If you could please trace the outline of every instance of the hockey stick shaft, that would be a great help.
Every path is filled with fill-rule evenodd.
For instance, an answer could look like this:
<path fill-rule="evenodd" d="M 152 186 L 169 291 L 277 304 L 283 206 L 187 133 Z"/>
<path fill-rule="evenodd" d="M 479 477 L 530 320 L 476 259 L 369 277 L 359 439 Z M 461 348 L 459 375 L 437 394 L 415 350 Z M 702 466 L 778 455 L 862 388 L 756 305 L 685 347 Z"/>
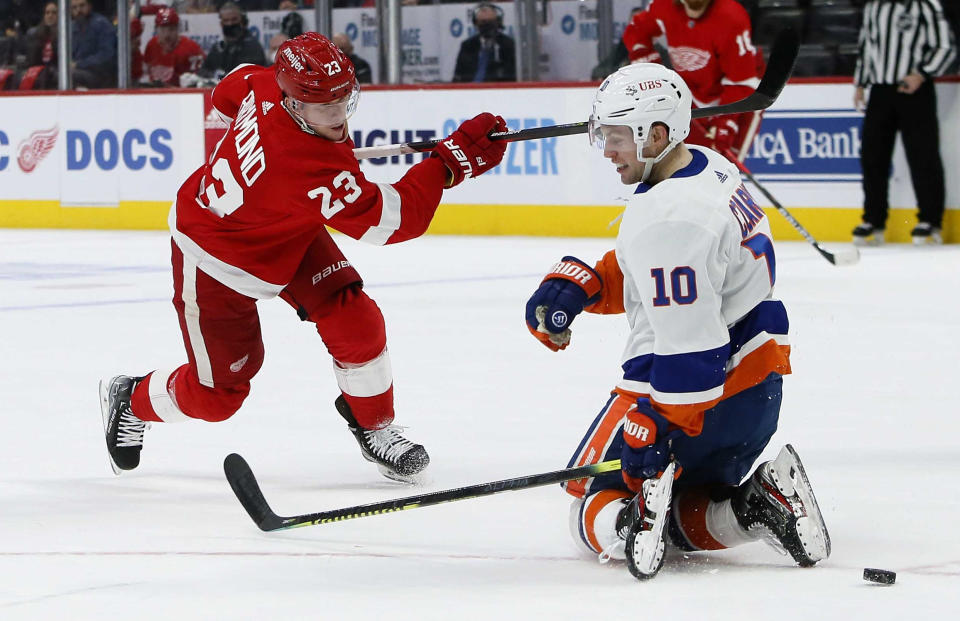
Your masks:
<path fill-rule="evenodd" d="M 799 38 L 793 30 L 787 29 L 779 33 L 773 45 L 766 70 L 757 88 L 752 94 L 741 100 L 726 104 L 693 109 L 691 115 L 693 119 L 755 111 L 765 109 L 774 103 L 791 75 L 799 47 Z M 567 124 L 492 133 L 490 139 L 511 142 L 587 133 L 588 128 L 587 121 Z M 355 148 L 354 155 L 359 159 L 397 156 L 433 150 L 439 144 L 439 140 L 424 141 L 389 145 Z"/>
<path fill-rule="evenodd" d="M 827 260 L 833 265 L 845 265 L 856 263 L 859 259 L 859 253 L 855 248 L 853 253 L 841 255 L 824 249 L 812 235 L 753 175 L 743 162 L 742 162 L 728 149 L 725 153 L 726 157 L 732 161 L 747 178 L 766 198 L 791 225 L 796 230 Z"/>
<path fill-rule="evenodd" d="M 230 454 L 225 458 L 224 469 L 226 477 L 238 499 L 261 530 L 271 531 L 323 524 L 412 509 L 444 503 L 481 497 L 508 491 L 528 489 L 578 479 L 591 477 L 620 469 L 620 460 L 612 460 L 590 465 L 457 488 L 345 508 L 286 517 L 277 515 L 269 506 L 250 467 L 239 454 Z"/>

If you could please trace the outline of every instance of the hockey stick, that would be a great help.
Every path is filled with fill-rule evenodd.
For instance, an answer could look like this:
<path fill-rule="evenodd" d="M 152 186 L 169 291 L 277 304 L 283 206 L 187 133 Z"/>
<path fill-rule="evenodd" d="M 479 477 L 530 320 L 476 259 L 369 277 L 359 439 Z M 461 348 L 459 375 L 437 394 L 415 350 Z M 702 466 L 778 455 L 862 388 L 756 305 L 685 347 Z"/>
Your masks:
<path fill-rule="evenodd" d="M 270 508 L 249 465 L 240 455 L 234 453 L 227 456 L 224 461 L 224 470 L 226 477 L 238 499 L 258 527 L 264 531 L 273 531 L 340 521 L 406 510 L 460 500 L 470 499 L 515 490 L 534 488 L 576 479 L 591 477 L 620 469 L 620 460 L 612 460 L 590 465 L 457 488 L 397 499 L 320 512 L 287 517 L 279 516 Z"/>
<path fill-rule="evenodd" d="M 790 224 L 828 261 L 832 264 L 838 266 L 852 265 L 858 263 L 860 258 L 859 250 L 854 246 L 834 252 L 829 251 L 820 246 L 816 239 L 798 222 L 786 208 L 782 206 L 770 192 L 762 185 L 756 179 L 745 165 L 728 149 L 725 153 L 726 157 L 731 160 L 748 179 L 767 199 Z"/>
<path fill-rule="evenodd" d="M 692 109 L 691 114 L 693 119 L 761 110 L 773 104 L 786 84 L 792 72 L 799 48 L 799 38 L 796 32 L 791 29 L 785 29 L 778 34 L 771 51 L 766 70 L 756 90 L 745 98 L 738 101 L 722 105 Z M 574 123 L 493 133 L 489 135 L 491 139 L 511 142 L 587 133 L 588 122 Z M 433 150 L 440 141 L 436 140 L 387 145 L 355 148 L 353 153 L 357 159 L 397 156 Z"/>

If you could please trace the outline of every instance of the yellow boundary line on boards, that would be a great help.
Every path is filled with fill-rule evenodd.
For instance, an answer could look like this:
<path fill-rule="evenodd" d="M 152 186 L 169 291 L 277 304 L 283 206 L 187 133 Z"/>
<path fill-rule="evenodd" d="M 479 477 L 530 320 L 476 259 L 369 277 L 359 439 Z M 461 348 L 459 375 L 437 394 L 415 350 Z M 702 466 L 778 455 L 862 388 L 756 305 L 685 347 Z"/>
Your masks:
<path fill-rule="evenodd" d="M 576 237 L 615 237 L 618 227 L 609 225 L 622 211 L 623 207 L 613 206 L 526 205 L 469 205 L 443 204 L 439 209 L 427 233 L 442 235 L 498 235 Z M 0 228 L 37 228 L 165 230 L 170 203 L 165 201 L 128 201 L 114 207 L 61 207 L 57 201 L 28 201 L 0 200 Z M 860 220 L 860 210 L 852 208 L 814 208 L 794 207 L 789 211 L 818 241 L 849 242 L 852 229 Z M 909 242 L 909 232 L 916 223 L 916 210 L 900 208 L 890 210 L 886 239 L 892 242 Z M 766 208 L 774 237 L 783 240 L 802 240 L 800 235 L 774 208 Z M 960 216 L 955 210 L 947 210 L 944 223 L 944 238 L 948 241 L 960 241 Z"/>

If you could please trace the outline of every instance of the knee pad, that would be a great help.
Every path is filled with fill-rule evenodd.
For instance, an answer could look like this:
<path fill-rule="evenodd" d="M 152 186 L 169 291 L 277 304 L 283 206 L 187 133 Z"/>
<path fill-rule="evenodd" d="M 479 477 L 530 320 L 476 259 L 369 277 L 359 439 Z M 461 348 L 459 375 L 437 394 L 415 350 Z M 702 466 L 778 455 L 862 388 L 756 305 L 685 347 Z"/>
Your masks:
<path fill-rule="evenodd" d="M 385 322 L 378 306 L 362 289 L 361 284 L 354 284 L 339 290 L 313 309 L 306 309 L 308 320 L 315 324 L 317 330 L 332 356 L 339 362 L 349 364 L 362 364 L 372 360 L 381 354 L 386 346 Z"/>

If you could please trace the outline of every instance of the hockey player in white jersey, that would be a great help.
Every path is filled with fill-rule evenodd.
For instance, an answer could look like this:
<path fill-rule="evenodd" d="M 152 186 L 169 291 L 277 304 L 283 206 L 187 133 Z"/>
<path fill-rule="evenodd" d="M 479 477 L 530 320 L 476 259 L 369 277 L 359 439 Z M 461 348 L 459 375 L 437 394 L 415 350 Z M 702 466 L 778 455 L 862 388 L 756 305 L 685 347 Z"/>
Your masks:
<path fill-rule="evenodd" d="M 631 330 L 622 357 L 623 376 L 571 458 L 569 468 L 620 458 L 623 471 L 566 483 L 565 490 L 575 497 L 570 516 L 573 538 L 602 559 L 626 559 L 631 572 L 640 579 L 653 577 L 663 564 L 665 540 L 684 550 L 716 550 L 762 539 L 804 567 L 829 557 L 830 538 L 799 457 L 789 444 L 744 480 L 776 429 L 781 401 L 782 376 L 790 373 L 787 312 L 775 295 L 776 261 L 768 220 L 742 183 L 736 167 L 710 148 L 684 145 L 691 122 L 691 94 L 680 76 L 658 64 L 632 64 L 607 77 L 595 94 L 589 136 L 616 169 L 623 184 L 639 184 L 626 206 L 615 247 L 593 266 L 568 255 L 556 264 L 527 303 L 526 318 L 531 334 L 555 352 L 570 344 L 570 324 L 581 311 L 604 314 L 625 313 Z"/>

